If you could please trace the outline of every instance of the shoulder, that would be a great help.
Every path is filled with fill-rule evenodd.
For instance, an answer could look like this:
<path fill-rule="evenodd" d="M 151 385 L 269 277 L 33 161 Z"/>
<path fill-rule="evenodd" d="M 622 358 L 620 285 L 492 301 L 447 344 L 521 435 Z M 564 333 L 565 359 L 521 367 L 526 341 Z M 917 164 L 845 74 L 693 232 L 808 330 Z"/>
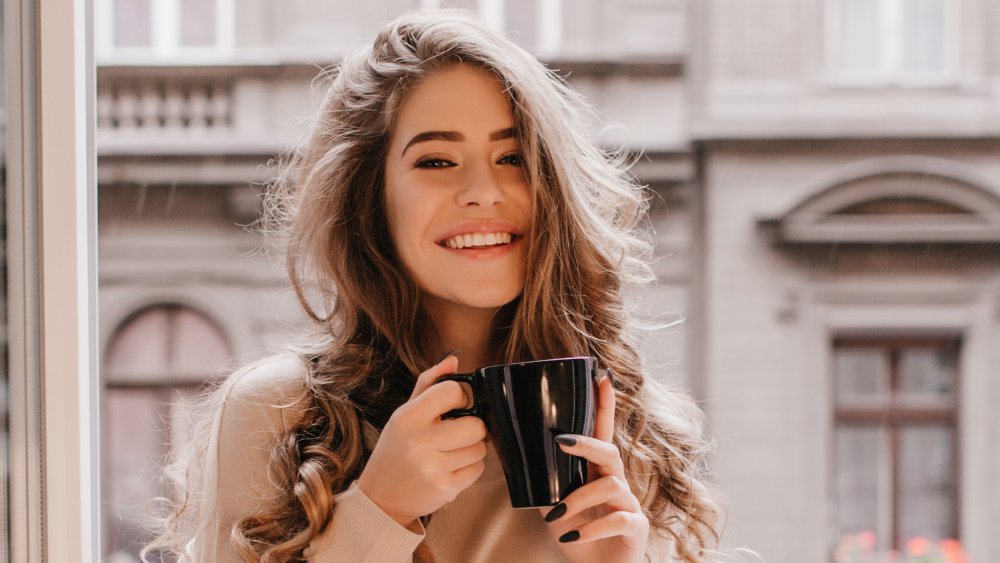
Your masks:
<path fill-rule="evenodd" d="M 226 394 L 232 399 L 249 400 L 273 400 L 298 395 L 305 390 L 309 374 L 305 359 L 291 353 L 282 353 L 265 358 L 243 367 L 230 375 L 224 386 Z"/>
<path fill-rule="evenodd" d="M 284 426 L 301 418 L 306 410 L 309 372 L 308 367 L 302 358 L 292 353 L 284 353 L 259 360 L 240 369 L 229 376 L 218 391 L 221 404 L 219 411 L 226 423 L 245 421 Z"/>

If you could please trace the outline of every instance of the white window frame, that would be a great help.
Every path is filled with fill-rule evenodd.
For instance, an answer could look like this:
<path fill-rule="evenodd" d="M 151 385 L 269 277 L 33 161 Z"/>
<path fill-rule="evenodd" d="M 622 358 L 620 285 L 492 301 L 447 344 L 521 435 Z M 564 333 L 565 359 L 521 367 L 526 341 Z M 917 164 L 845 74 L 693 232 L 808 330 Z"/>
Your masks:
<path fill-rule="evenodd" d="M 536 36 L 539 40 L 534 49 L 537 56 L 552 57 L 560 52 L 562 45 L 562 24 L 563 0 L 536 0 Z M 494 29 L 502 32 L 506 32 L 506 0 L 478 0 L 478 11 L 483 20 Z M 436 9 L 442 6 L 441 0 L 421 0 L 421 8 L 426 9 Z"/>
<path fill-rule="evenodd" d="M 126 64 L 132 61 L 147 63 L 157 61 L 174 62 L 180 59 L 223 59 L 232 57 L 235 40 L 235 0 L 212 0 L 216 7 L 216 44 L 211 46 L 193 47 L 180 45 L 181 2 L 177 0 L 151 0 L 151 20 L 152 45 L 148 47 L 116 47 L 114 43 L 114 0 L 96 0 L 96 31 L 95 36 L 98 61 L 103 64 Z"/>
<path fill-rule="evenodd" d="M 852 87 L 880 87 L 895 86 L 916 88 L 949 86 L 958 82 L 960 76 L 962 1 L 945 0 L 944 49 L 945 66 L 943 70 L 923 73 L 901 70 L 902 26 L 903 0 L 871 0 L 879 3 L 881 21 L 887 22 L 880 30 L 879 38 L 880 69 L 873 72 L 852 72 L 838 68 L 842 25 L 839 8 L 843 0 L 825 0 L 824 21 L 826 65 L 829 70 L 830 80 L 834 85 Z"/>
<path fill-rule="evenodd" d="M 99 561 L 98 410 L 95 235 L 96 207 L 94 133 L 94 71 L 92 41 L 92 0 L 3 0 L 4 72 L 8 117 L 5 144 L 8 170 L 9 384 L 9 532 L 8 561 L 17 562 Z"/>

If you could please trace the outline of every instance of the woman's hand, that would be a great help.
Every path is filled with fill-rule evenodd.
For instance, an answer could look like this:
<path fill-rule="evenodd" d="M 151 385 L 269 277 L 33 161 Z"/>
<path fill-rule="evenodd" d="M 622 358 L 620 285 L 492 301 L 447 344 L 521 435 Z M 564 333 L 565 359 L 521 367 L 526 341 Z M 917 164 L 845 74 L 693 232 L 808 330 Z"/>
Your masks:
<path fill-rule="evenodd" d="M 619 450 L 611 443 L 614 431 L 615 397 L 610 377 L 605 377 L 599 384 L 598 402 L 594 438 L 575 435 L 562 435 L 557 440 L 564 452 L 588 459 L 590 480 L 587 484 L 573 492 L 561 503 L 550 509 L 542 509 L 550 534 L 560 542 L 559 546 L 564 556 L 574 563 L 593 562 L 641 562 L 644 557 L 649 529 L 649 521 L 643 513 L 638 499 L 632 494 L 625 476 L 624 467 Z"/>
<path fill-rule="evenodd" d="M 391 415 L 358 481 L 359 488 L 387 514 L 404 526 L 411 527 L 417 518 L 429 514 L 455 499 L 458 494 L 476 481 L 484 470 L 484 459 L 487 452 L 485 425 L 478 417 L 469 416 L 443 421 L 440 416 L 451 410 L 465 407 L 469 400 L 458 382 L 450 381 L 434 384 L 439 377 L 456 372 L 458 360 L 451 355 L 419 375 L 411 398 Z"/>

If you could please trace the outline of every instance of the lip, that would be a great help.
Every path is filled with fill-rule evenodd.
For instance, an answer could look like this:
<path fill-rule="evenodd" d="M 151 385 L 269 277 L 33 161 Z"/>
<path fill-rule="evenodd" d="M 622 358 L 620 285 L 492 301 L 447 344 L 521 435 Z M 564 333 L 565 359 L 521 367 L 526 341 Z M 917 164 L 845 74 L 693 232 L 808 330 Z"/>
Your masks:
<path fill-rule="evenodd" d="M 454 226 L 443 234 L 439 236 L 435 237 L 435 244 L 446 249 L 445 241 L 459 235 L 474 234 L 480 233 L 481 234 L 501 232 L 511 233 L 513 236 L 509 247 L 524 237 L 524 230 L 519 228 L 509 221 L 499 220 L 489 220 L 487 221 L 465 221 Z M 488 249 L 470 249 L 473 250 L 490 250 Z"/>

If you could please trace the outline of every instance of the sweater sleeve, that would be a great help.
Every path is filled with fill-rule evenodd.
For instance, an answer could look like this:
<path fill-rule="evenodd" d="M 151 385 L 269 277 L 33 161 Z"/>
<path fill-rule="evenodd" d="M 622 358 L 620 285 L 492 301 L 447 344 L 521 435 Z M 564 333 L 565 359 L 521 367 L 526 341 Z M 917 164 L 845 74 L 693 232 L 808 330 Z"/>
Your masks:
<path fill-rule="evenodd" d="M 213 417 L 204 466 L 202 495 L 198 503 L 198 527 L 186 550 L 191 559 L 196 562 L 239 563 L 243 561 L 230 538 L 235 523 L 266 508 L 286 493 L 273 481 L 268 470 L 271 454 L 288 427 L 303 415 L 301 401 L 306 368 L 297 357 L 290 356 L 264 361 L 234 374 L 218 392 L 223 394 Z M 331 563 L 373 561 L 383 562 L 410 561 L 413 551 L 423 538 L 423 533 L 414 533 L 397 523 L 353 485 L 337 497 L 332 521 L 306 550 L 306 555 L 313 563 Z"/>

